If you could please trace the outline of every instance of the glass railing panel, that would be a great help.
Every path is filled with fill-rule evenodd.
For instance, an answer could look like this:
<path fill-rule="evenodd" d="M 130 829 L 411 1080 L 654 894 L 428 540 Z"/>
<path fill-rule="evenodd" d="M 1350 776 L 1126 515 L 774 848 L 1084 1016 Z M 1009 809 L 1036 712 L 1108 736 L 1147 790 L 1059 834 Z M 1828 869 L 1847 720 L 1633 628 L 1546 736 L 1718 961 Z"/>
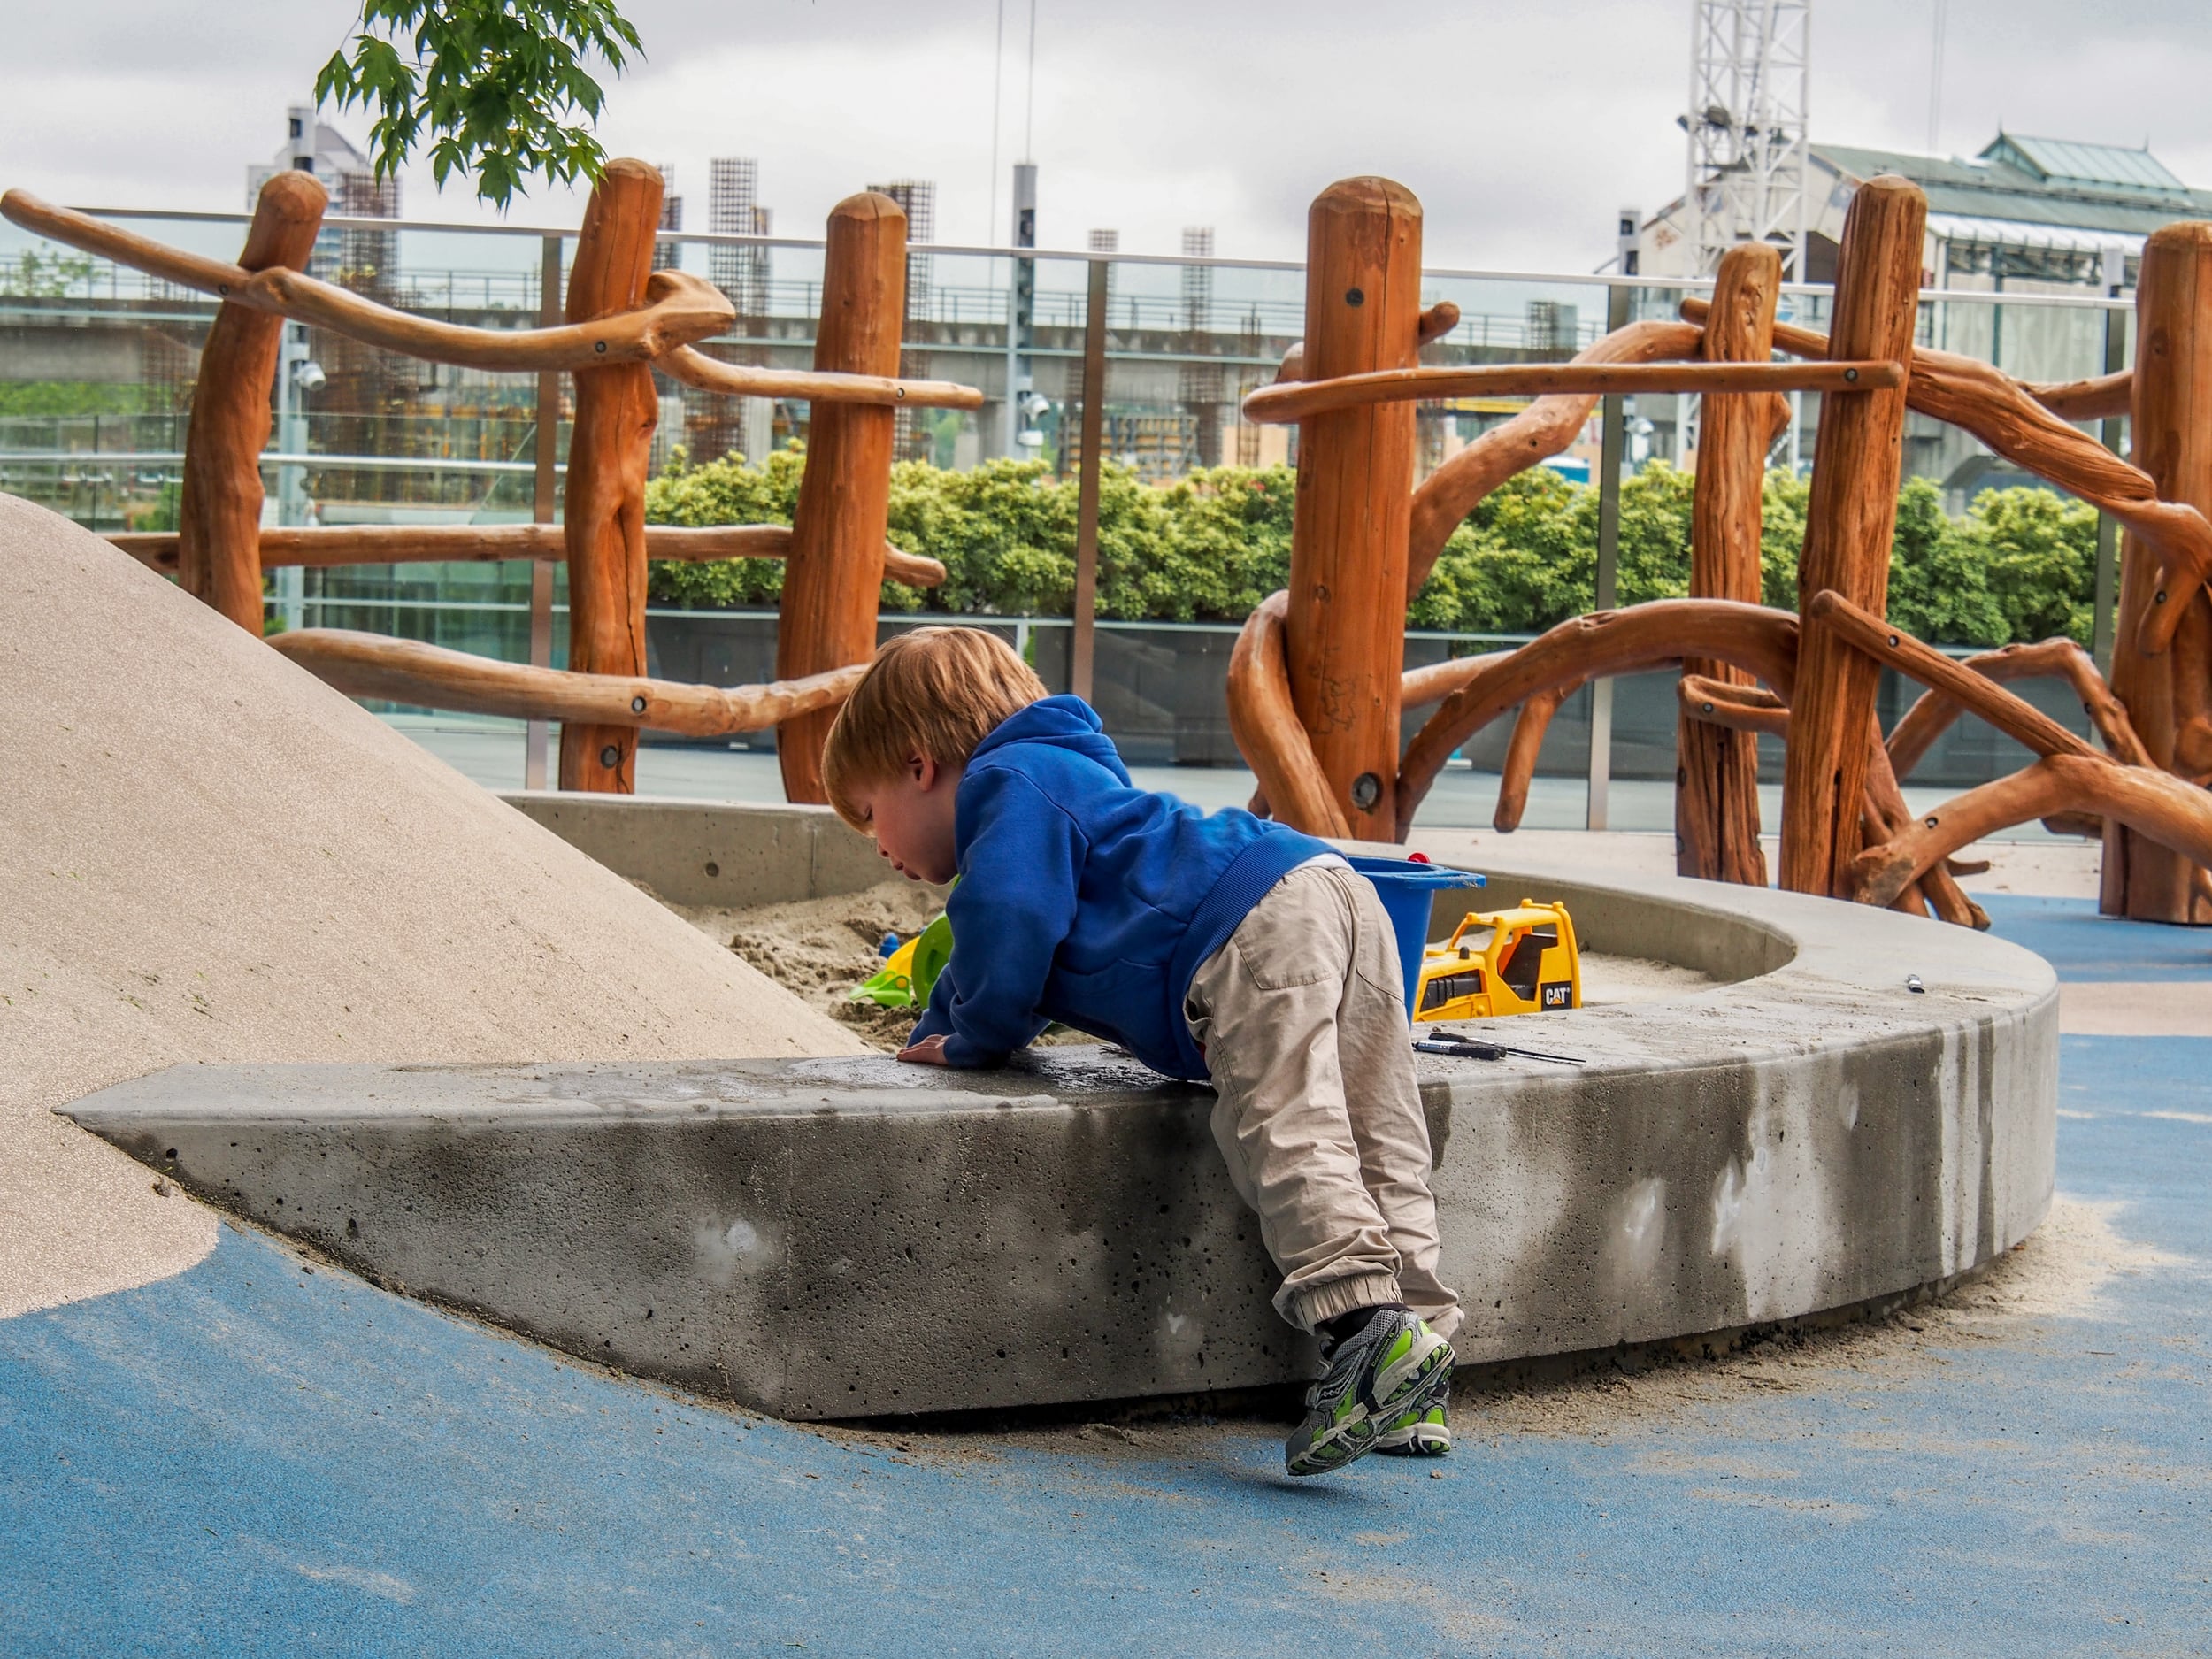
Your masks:
<path fill-rule="evenodd" d="M 104 530 L 172 526 L 192 377 L 215 303 L 0 226 L 0 324 L 11 373 L 0 385 L 0 485 Z M 322 380 L 280 410 L 265 478 L 277 523 L 518 522 L 530 517 L 537 418 L 535 380 L 433 366 L 310 330 L 303 346 Z M 1210 465 L 1267 468 L 1295 458 L 1295 429 L 1246 423 L 1240 406 L 1303 332 L 1303 273 L 1294 265 L 1125 257 L 1110 259 L 1102 452 L 1148 485 L 1170 486 Z M 979 411 L 901 411 L 897 456 L 959 471 L 1011 455 L 1070 494 L 1081 463 L 1081 376 L 1090 260 L 1050 250 L 1034 258 L 1031 336 L 1021 357 L 1037 404 L 1008 421 L 1008 317 L 1013 261 L 1003 253 L 916 248 L 900 372 L 979 386 L 987 401 Z M 511 328 L 536 319 L 541 233 L 335 227 L 316 255 L 318 273 L 408 311 L 474 326 Z M 526 565 L 373 567 L 305 573 L 286 615 L 429 639 L 506 657 L 523 651 Z M 1424 280 L 1423 303 L 1451 300 L 1461 317 L 1423 360 L 1452 365 L 1563 359 L 1588 346 L 1606 327 L 1609 284 L 1577 274 L 1518 275 L 1436 269 Z M 2036 380 L 2071 380 L 2104 371 L 2106 309 L 2070 292 L 2019 292 L 2010 281 L 2001 296 L 1963 289 L 1923 304 L 1916 340 Z M 820 247 L 687 239 L 666 245 L 674 262 L 730 289 L 738 319 L 709 349 L 740 362 L 810 367 L 823 264 Z M 803 400 L 743 400 L 699 393 L 664 379 L 654 465 L 734 452 L 758 460 L 806 434 L 810 411 Z M 1908 425 L 1905 472 L 1936 482 L 1955 517 L 1985 487 L 2026 482 L 1968 435 L 1916 415 Z M 1134 610 L 1210 620 L 1271 579 L 1274 531 L 1247 528 L 1256 547 L 1234 583 L 1185 581 L 1166 595 L 1108 586 Z M 1694 464 L 1695 399 L 1647 395 L 1628 407 L 1630 465 Z M 1422 476 L 1526 404 L 1526 398 L 1439 400 L 1418 408 Z M 234 257 L 245 226 L 240 218 L 128 219 L 140 233 L 212 256 Z M 1809 468 L 1818 435 L 1819 398 L 1807 395 L 1773 458 L 1778 467 Z M 1684 288 L 1655 280 L 1629 291 L 1632 317 L 1676 316 Z M 1596 420 L 1550 465 L 1575 480 L 1595 477 Z M 1785 319 L 1824 332 L 1831 306 L 1825 291 L 1785 294 Z M 1048 630 L 1030 640 L 1041 662 L 1056 647 Z"/>

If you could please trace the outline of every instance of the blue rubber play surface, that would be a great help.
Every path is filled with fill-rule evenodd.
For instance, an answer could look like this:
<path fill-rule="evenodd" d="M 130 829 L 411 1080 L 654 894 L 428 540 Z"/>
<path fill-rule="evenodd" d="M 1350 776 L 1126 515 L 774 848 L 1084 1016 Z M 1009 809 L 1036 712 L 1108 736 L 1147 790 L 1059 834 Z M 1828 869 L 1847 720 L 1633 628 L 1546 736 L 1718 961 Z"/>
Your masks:
<path fill-rule="evenodd" d="M 2134 981 L 2212 980 L 2212 928 L 2146 924 L 2101 916 L 2089 901 L 1985 893 L 1975 896 L 1992 918 L 1993 931 L 2047 957 L 2067 981 Z"/>
<path fill-rule="evenodd" d="M 610 1377 L 319 1268 L 261 1235 L 226 1228 L 215 1254 L 174 1280 L 0 1324 L 0 1653 L 29 1655 L 1129 1654 L 2176 1654 L 2212 1646 L 2212 1321 L 2203 1264 L 2212 1260 L 2212 1040 L 2066 1039 L 2059 1158 L 2066 1225 L 2094 1264 L 2007 1265 L 1955 1304 L 1708 1364 L 1591 1379 L 1460 1402 L 1460 1448 L 1440 1465 L 1371 1459 L 1333 1479 L 1294 1484 L 1280 1476 L 1279 1429 L 1260 1421 L 979 1433 L 826 1433 L 764 1422 Z M 2120 956 L 2075 905 L 1992 903 L 2000 930 L 2091 976 Z M 2170 946 L 2174 978 L 2202 934 L 2129 927 L 2137 962 Z"/>

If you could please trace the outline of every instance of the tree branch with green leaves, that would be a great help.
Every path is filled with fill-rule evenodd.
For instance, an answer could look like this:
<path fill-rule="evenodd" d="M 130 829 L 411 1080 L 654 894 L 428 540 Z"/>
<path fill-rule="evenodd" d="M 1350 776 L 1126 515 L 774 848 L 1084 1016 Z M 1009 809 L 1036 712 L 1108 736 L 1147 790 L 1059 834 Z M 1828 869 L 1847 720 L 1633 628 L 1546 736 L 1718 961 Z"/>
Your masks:
<path fill-rule="evenodd" d="M 609 0 L 365 0 L 351 48 L 334 54 L 317 76 L 316 95 L 343 110 L 357 104 L 378 111 L 369 136 L 376 177 L 390 177 L 427 139 L 434 175 L 441 188 L 455 173 L 475 175 L 478 196 L 504 209 L 534 174 L 561 184 L 598 180 L 607 157 L 590 130 L 603 110 L 603 92 L 588 67 L 596 59 L 618 76 L 642 50 L 637 32 Z"/>

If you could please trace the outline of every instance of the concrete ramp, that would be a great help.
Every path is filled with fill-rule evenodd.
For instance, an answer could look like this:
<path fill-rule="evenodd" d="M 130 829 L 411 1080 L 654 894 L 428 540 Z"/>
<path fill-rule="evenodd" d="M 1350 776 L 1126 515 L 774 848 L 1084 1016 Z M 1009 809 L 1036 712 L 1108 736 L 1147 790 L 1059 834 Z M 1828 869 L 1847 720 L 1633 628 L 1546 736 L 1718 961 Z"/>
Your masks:
<path fill-rule="evenodd" d="M 17 775 L 0 798 L 0 1317 L 132 1285 L 189 1265 L 213 1244 L 214 1217 L 185 1198 L 157 1194 L 150 1174 L 50 1110 L 107 1085 L 180 1062 L 639 1060 L 823 1056 L 856 1051 L 856 1040 L 626 884 L 108 544 L 54 514 L 0 495 L 0 729 Z"/>

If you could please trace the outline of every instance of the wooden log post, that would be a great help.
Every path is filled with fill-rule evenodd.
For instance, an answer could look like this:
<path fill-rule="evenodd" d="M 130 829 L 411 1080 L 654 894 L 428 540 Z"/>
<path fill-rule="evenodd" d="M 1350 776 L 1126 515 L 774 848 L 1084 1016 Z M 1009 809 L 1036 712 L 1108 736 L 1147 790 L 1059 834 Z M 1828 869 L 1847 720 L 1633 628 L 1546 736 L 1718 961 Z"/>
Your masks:
<path fill-rule="evenodd" d="M 1286 635 L 1290 686 L 1298 717 L 1352 837 L 1376 841 L 1399 840 L 1396 802 L 1407 559 L 1416 432 L 1412 403 L 1334 409 L 1301 420 Z M 1415 365 L 1420 325 L 1421 207 L 1409 190 L 1387 180 L 1366 176 L 1333 184 L 1316 199 L 1310 211 L 1303 373 L 1312 380 Z M 1322 833 L 1324 825 L 1294 822 L 1295 827 Z"/>
<path fill-rule="evenodd" d="M 1861 841 L 1861 807 L 1868 768 L 1867 733 L 1878 685 L 1879 665 L 1854 651 L 1808 610 L 1814 595 L 1831 588 L 1877 617 L 1884 615 L 1901 459 L 1907 392 L 1901 388 L 1824 393 L 1800 571 L 1800 611 L 1805 614 L 1786 767 L 1779 883 L 1785 889 L 1828 895 L 1847 894 Z M 1905 179 L 1886 174 L 1860 187 L 1848 209 L 1839 252 L 1830 347 L 1832 358 L 1911 360 L 1927 204 L 1921 191 Z"/>
<path fill-rule="evenodd" d="M 642 361 L 574 371 L 575 396 L 565 500 L 564 537 L 569 572 L 570 669 L 581 673 L 643 677 L 648 666 L 645 615 L 647 570 L 644 496 L 658 403 L 650 366 Z M 626 158 L 610 161 L 588 204 L 571 273 L 565 317 L 571 323 L 587 322 L 638 307 L 642 303 L 664 190 L 659 172 L 646 163 Z M 634 793 L 636 727 L 569 720 L 562 725 L 558 778 L 561 789 L 608 793 Z"/>
<path fill-rule="evenodd" d="M 180 586 L 257 637 L 263 634 L 265 610 L 258 541 L 264 498 L 259 460 L 273 426 L 272 391 L 286 319 L 226 299 L 211 326 L 201 354 L 186 442 L 179 511 L 179 574 Z M 303 270 L 309 261 L 328 198 L 326 189 L 310 173 L 290 170 L 274 175 L 263 185 L 239 264 L 249 272 L 280 265 Z"/>
<path fill-rule="evenodd" d="M 797 680 L 870 659 L 874 651 L 884 557 L 895 411 L 889 406 L 814 403 L 781 601 L 777 639 L 777 678 Z M 898 372 L 905 299 L 907 217 L 887 196 L 868 191 L 844 199 L 830 214 L 814 365 L 818 370 L 894 377 Z M 819 755 L 835 713 L 826 710 L 788 719 L 778 726 L 778 752 L 787 799 L 795 803 L 824 803 Z"/>
<path fill-rule="evenodd" d="M 2131 411 L 2133 460 L 2154 481 L 2161 500 L 2193 505 L 2212 515 L 2212 223 L 2170 224 L 2151 234 L 2143 250 L 2137 298 L 2137 354 Z M 2168 772 L 2186 772 L 2177 751 L 2181 729 L 2212 700 L 2212 602 L 2201 588 L 2185 597 L 2162 590 L 2160 556 L 2131 532 L 2124 537 L 2118 617 L 2110 682 L 2153 765 Z M 2171 923 L 2212 924 L 2212 905 L 2186 856 L 2116 821 L 2107 820 L 2101 905 L 2103 913 Z M 2143 650 L 2144 619 L 2161 605 L 2178 602 L 2186 605 L 2170 649 L 2153 657 Z"/>
<path fill-rule="evenodd" d="M 1772 412 L 1760 395 L 1710 394 L 1703 397 L 1693 503 L 1691 596 L 1760 603 L 1763 480 Z M 1768 873 L 1759 841 L 1758 755 L 1756 733 L 1695 720 L 1678 722 L 1678 770 L 1675 807 L 1678 873 L 1763 887 Z M 1764 363 L 1770 357 L 1781 270 L 1779 252 L 1768 243 L 1747 243 L 1730 250 L 1720 264 L 1702 347 L 1706 360 Z M 1688 659 L 1683 672 L 1735 686 L 1750 683 L 1743 671 L 1702 659 Z"/>

